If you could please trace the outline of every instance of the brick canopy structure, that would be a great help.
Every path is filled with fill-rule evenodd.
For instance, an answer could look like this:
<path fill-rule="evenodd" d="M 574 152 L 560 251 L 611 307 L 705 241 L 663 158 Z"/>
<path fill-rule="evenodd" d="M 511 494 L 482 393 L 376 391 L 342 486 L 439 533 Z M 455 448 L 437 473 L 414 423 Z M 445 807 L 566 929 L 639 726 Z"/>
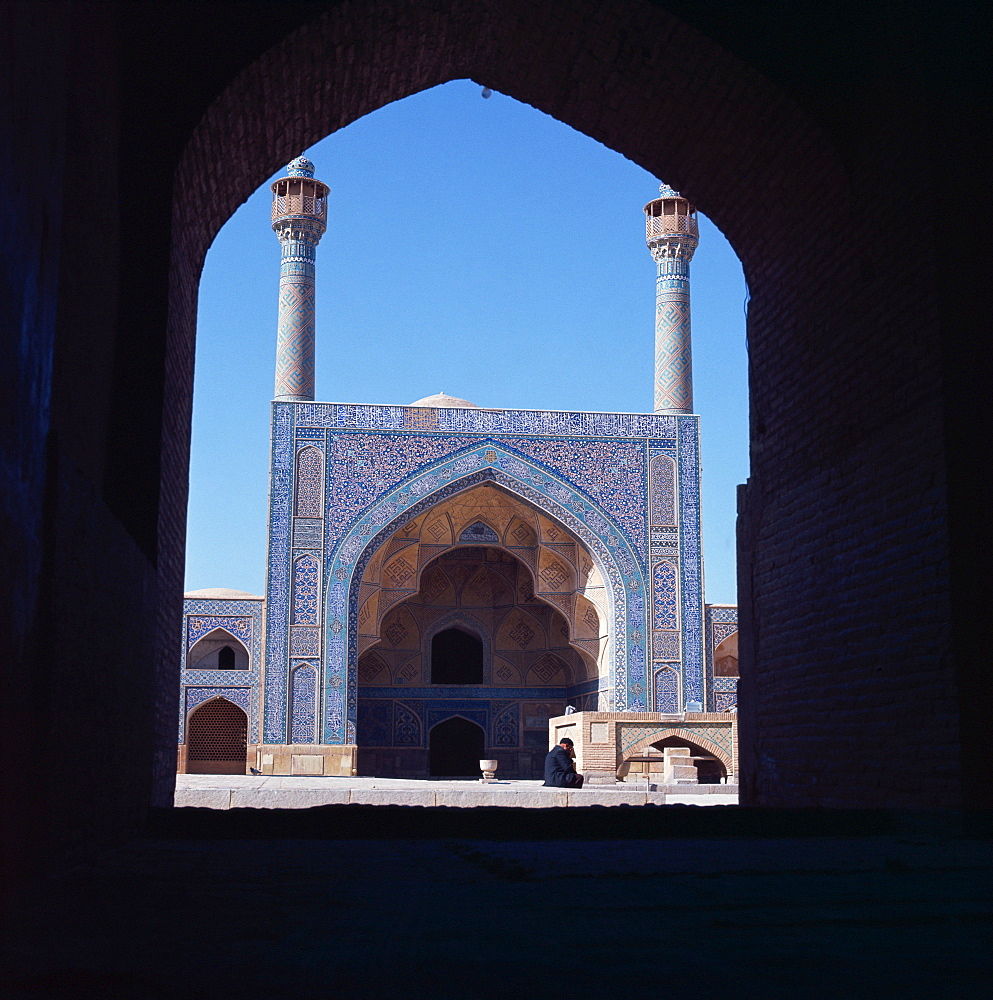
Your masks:
<path fill-rule="evenodd" d="M 387 102 L 453 78 L 470 77 L 551 114 L 664 177 L 721 227 L 743 261 L 749 289 L 752 478 L 740 497 L 740 754 L 744 801 L 770 805 L 953 807 L 984 795 L 990 685 L 980 626 L 988 615 L 990 478 L 975 446 L 990 433 L 990 364 L 977 231 L 989 198 L 981 146 L 987 140 L 988 92 L 981 88 L 979 7 L 970 4 L 922 5 L 707 3 L 394 0 L 368 3 L 7 3 L 2 8 L 0 144 L 3 360 L 0 434 L 3 510 L 3 733 L 17 757 L 6 770 L 5 807 L 32 818 L 43 857 L 128 834 L 152 804 L 169 803 L 173 770 L 177 656 L 197 283 L 206 247 L 239 202 L 302 147 Z"/>

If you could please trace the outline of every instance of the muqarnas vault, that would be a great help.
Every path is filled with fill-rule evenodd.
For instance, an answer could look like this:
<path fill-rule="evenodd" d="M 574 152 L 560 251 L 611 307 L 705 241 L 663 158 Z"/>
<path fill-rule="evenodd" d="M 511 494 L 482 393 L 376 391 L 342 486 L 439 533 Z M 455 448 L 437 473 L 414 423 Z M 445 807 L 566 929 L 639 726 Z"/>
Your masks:
<path fill-rule="evenodd" d="M 496 757 L 503 777 L 537 777 L 549 743 L 550 722 L 570 708 L 587 719 L 608 720 L 615 745 L 598 766 L 606 774 L 637 749 L 682 739 L 719 757 L 725 780 L 734 770 L 732 725 L 737 673 L 735 606 L 704 605 L 701 551 L 699 417 L 691 411 L 689 264 L 699 239 L 695 209 L 670 187 L 646 206 L 648 245 L 657 264 L 655 413 L 629 414 L 482 408 L 443 393 L 404 406 L 314 402 L 315 270 L 317 246 L 326 228 L 328 190 L 302 156 L 273 185 L 272 225 L 282 247 L 275 394 L 272 406 L 267 588 L 265 598 L 219 589 L 185 595 L 178 769 L 189 772 L 407 776 L 479 775 L 479 758 Z"/>

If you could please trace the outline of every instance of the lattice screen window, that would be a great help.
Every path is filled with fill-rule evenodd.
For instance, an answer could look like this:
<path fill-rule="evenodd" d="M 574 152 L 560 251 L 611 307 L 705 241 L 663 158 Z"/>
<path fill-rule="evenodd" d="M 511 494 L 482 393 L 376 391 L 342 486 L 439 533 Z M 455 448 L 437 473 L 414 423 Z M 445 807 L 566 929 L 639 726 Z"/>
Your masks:
<path fill-rule="evenodd" d="M 242 709 L 223 698 L 216 698 L 205 703 L 193 712 L 189 719 L 187 759 L 193 761 L 245 761 L 247 741 L 247 716 Z"/>

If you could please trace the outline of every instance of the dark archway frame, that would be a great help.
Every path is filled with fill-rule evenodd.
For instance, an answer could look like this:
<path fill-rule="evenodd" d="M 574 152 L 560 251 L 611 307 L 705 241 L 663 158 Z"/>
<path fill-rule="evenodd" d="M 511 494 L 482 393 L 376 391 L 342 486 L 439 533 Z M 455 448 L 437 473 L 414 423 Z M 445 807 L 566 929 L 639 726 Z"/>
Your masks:
<path fill-rule="evenodd" d="M 638 0 L 613 6 L 605 23 L 600 5 L 582 1 L 568 10 L 570 30 L 562 34 L 560 7 L 499 2 L 468 8 L 396 0 L 367 6 L 342 3 L 292 33 L 244 70 L 212 105 L 194 131 L 177 170 L 167 355 L 181 372 L 191 370 L 197 281 L 207 245 L 240 202 L 292 155 L 380 105 L 452 79 L 470 77 L 532 105 L 613 148 L 679 188 L 720 226 L 740 256 L 751 292 L 750 329 L 754 357 L 776 289 L 786 282 L 797 297 L 809 290 L 811 275 L 799 273 L 789 233 L 800 239 L 801 219 L 824 219 L 847 203 L 847 189 L 833 149 L 791 102 L 757 74 L 666 11 Z M 165 412 L 186 414 L 186 433 L 165 441 L 162 511 L 180 506 L 188 459 L 189 377 L 179 377 L 168 385 Z M 182 518 L 175 522 L 170 514 L 162 519 L 161 550 L 182 551 Z M 833 235 L 825 229 L 801 232 L 805 256 L 816 256 Z M 604 59 L 597 55 L 612 44 L 642 46 L 640 57 Z M 620 109 L 650 106 L 660 113 L 634 122 Z M 687 80 L 711 80 L 734 80 L 734 87 L 685 86 Z M 765 182 L 775 164 L 776 184 Z"/>
<path fill-rule="evenodd" d="M 835 626 L 837 585 L 843 578 L 852 593 L 852 674 L 869 678 L 870 663 L 906 664 L 922 646 L 943 651 L 940 664 L 918 673 L 940 696 L 936 703 L 895 680 L 857 699 L 861 716 L 876 711 L 885 736 L 911 746 L 918 723 L 946 752 L 941 773 L 934 772 L 927 802 L 960 802 L 957 763 L 965 726 L 969 772 L 979 776 L 984 734 L 969 692 L 986 684 L 965 655 L 954 661 L 951 647 L 971 649 L 969 636 L 949 640 L 950 623 L 975 620 L 948 605 L 951 570 L 978 564 L 961 541 L 979 523 L 977 502 L 963 483 L 980 483 L 946 424 L 949 413 L 966 413 L 942 380 L 968 357 L 936 315 L 953 297 L 918 283 L 913 309 L 898 272 L 916 267 L 898 202 L 924 174 L 922 155 L 909 147 L 910 126 L 889 116 L 910 155 L 910 182 L 891 176 L 900 153 L 844 124 L 834 134 L 845 141 L 846 164 L 826 134 L 783 91 L 657 4 L 633 0 L 604 7 L 589 0 L 569 6 L 496 0 L 486 4 L 388 1 L 369 4 L 342 2 L 294 31 L 243 70 L 200 118 L 176 170 L 167 342 L 157 566 L 162 593 L 179 592 L 197 278 L 207 247 L 224 221 L 261 181 L 303 148 L 383 104 L 450 79 L 471 77 L 544 111 L 616 150 L 679 188 L 722 228 L 742 261 L 749 289 L 752 480 L 741 501 L 739 566 L 748 563 L 740 584 L 742 646 L 741 729 L 745 795 L 766 803 L 826 802 L 810 781 L 791 781 L 775 764 L 804 756 L 798 773 L 826 775 L 818 789 L 831 788 L 839 750 L 858 752 L 825 726 L 798 748 L 785 721 L 794 709 L 855 704 L 835 688 L 828 640 Z M 796 585 L 778 560 L 777 547 L 794 548 L 811 506 L 818 510 L 817 538 L 838 536 L 835 564 L 848 560 L 860 570 L 806 575 Z M 878 550 L 880 508 L 894 524 L 903 519 L 926 544 Z M 162 631 L 159 644 L 160 697 L 165 702 L 175 674 L 175 640 Z M 936 483 L 922 508 L 921 489 L 906 486 L 922 468 Z M 919 802 L 924 791 L 894 786 L 891 804 Z M 799 601 L 810 618 L 800 641 L 789 630 Z M 878 789 L 851 788 L 850 803 L 879 803 Z M 803 661 L 804 690 L 796 686 L 796 661 L 805 646 L 820 651 Z M 920 321 L 919 336 L 902 339 L 903 317 Z M 957 497 L 956 519 L 949 528 L 945 484 Z M 855 726 L 866 753 L 881 735 Z M 167 796 L 170 775 L 159 763 L 159 801 Z M 918 554 L 929 546 L 939 554 L 925 570 Z M 758 46 L 759 64 L 774 63 L 768 44 Z M 853 541 L 841 537 L 853 523 L 866 529 Z M 842 236 L 851 221 L 858 221 L 858 242 Z M 847 404 L 811 406 L 809 401 L 834 398 Z M 908 713 L 883 711 L 896 698 Z M 886 581 L 910 581 L 897 593 Z M 893 644 L 893 634 L 919 639 Z"/>

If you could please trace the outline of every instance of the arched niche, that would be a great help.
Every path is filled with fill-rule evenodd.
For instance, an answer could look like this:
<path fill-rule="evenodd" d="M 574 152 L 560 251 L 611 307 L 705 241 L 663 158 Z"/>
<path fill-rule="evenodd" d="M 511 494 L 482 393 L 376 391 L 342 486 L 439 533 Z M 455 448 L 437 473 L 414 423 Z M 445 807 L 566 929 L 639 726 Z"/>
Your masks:
<path fill-rule="evenodd" d="M 724 639 L 715 647 L 713 656 L 714 670 L 714 677 L 739 677 L 738 654 L 738 632 L 736 631 Z"/>
<path fill-rule="evenodd" d="M 396 634 L 413 631 L 407 621 L 397 627 L 395 609 L 418 597 L 425 601 L 479 609 L 505 608 L 507 613 L 526 618 L 533 614 L 520 608 L 537 602 L 554 609 L 566 622 L 565 638 L 586 665 L 587 677 L 596 677 L 606 666 L 610 598 L 591 552 L 569 530 L 523 500 L 489 482 L 442 500 L 385 538 L 368 560 L 359 587 L 357 648 L 360 657 L 374 645 L 388 645 Z M 439 556 L 468 546 L 460 540 L 472 528 L 474 539 L 487 538 L 473 549 L 503 551 L 526 568 L 525 574 L 501 570 L 498 557 L 462 576 L 457 565 L 446 565 Z M 525 623 L 519 627 L 518 636 L 545 631 L 541 626 Z"/>
<path fill-rule="evenodd" d="M 655 732 L 647 735 L 624 751 L 619 771 L 622 775 L 628 771 L 627 763 L 632 757 L 645 755 L 653 748 L 663 751 L 665 746 L 685 746 L 707 756 L 712 756 L 722 765 L 724 777 L 733 774 L 734 767 L 731 754 L 717 743 L 700 732 L 675 726 L 671 727 L 661 727 Z"/>
<path fill-rule="evenodd" d="M 484 647 L 481 637 L 462 625 L 452 625 L 432 635 L 430 646 L 429 676 L 431 684 L 452 684 L 457 685 L 482 684 L 484 677 Z"/>
<path fill-rule="evenodd" d="M 186 660 L 186 669 L 207 670 L 247 670 L 251 668 L 250 655 L 244 644 L 223 627 L 217 627 L 199 639 L 189 650 Z"/>

